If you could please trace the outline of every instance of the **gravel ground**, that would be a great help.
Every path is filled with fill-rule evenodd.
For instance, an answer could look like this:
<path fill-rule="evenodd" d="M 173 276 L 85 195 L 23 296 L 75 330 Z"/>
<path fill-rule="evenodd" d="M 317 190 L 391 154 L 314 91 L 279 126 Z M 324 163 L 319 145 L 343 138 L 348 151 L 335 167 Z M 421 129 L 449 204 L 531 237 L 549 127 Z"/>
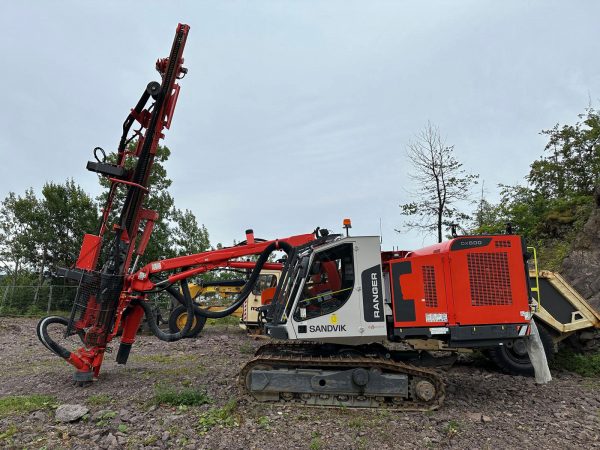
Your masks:
<path fill-rule="evenodd" d="M 99 381 L 86 388 L 74 387 L 71 382 L 72 368 L 44 348 L 37 340 L 34 320 L 1 318 L 0 323 L 0 396 L 42 394 L 54 396 L 57 404 L 79 404 L 89 408 L 89 415 L 73 424 L 56 422 L 54 408 L 0 416 L 0 448 L 157 449 L 171 448 L 244 449 L 359 449 L 426 448 L 495 449 L 514 448 L 527 449 L 600 448 L 600 378 L 583 378 L 570 373 L 554 373 L 554 380 L 546 386 L 538 386 L 529 378 L 506 376 L 477 359 L 465 361 L 444 372 L 447 388 L 446 400 L 440 411 L 417 413 L 295 407 L 282 404 L 257 404 L 243 394 L 237 383 L 237 371 L 263 341 L 253 341 L 235 326 L 216 325 L 207 327 L 201 337 L 168 344 L 149 336 L 141 336 L 134 346 L 127 367 L 116 366 L 113 355 L 107 355 Z M 212 404 L 183 408 L 153 405 L 154 386 L 159 382 L 174 387 L 192 386 L 205 387 Z M 238 405 L 225 426 L 217 425 L 204 433 L 200 427 L 199 416 L 235 401 Z"/>

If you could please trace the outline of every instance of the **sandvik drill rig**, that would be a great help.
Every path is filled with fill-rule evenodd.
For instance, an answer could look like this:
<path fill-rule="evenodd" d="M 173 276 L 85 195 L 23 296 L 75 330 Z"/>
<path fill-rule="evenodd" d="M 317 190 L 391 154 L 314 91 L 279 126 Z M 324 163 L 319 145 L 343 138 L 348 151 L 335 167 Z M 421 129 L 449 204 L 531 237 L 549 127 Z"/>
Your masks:
<path fill-rule="evenodd" d="M 283 270 L 277 286 L 262 290 L 259 323 L 274 341 L 260 348 L 240 372 L 240 383 L 256 400 L 322 406 L 379 407 L 409 410 L 427 410 L 439 407 L 445 395 L 443 380 L 435 371 L 414 365 L 413 357 L 393 345 L 413 339 L 438 340 L 453 348 L 493 348 L 518 344 L 532 332 L 531 318 L 534 307 L 526 266 L 528 256 L 523 239 L 510 233 L 494 236 L 461 236 L 444 243 L 409 252 L 382 252 L 378 236 L 339 236 L 317 228 L 314 232 L 268 241 L 256 239 L 252 230 L 246 230 L 246 240 L 235 246 L 153 262 L 138 269 L 133 261 L 144 253 L 158 214 L 142 207 L 149 190 L 148 179 L 162 130 L 169 129 L 179 92 L 177 81 L 186 74 L 182 57 L 189 26 L 179 24 L 170 56 L 156 63 L 163 82 L 150 82 L 124 124 L 115 165 L 98 158 L 86 167 L 110 180 L 110 189 L 97 234 L 86 234 L 75 267 L 63 271 L 64 277 L 80 284 L 70 318 L 46 317 L 37 326 L 38 337 L 46 347 L 76 367 L 75 382 L 85 384 L 97 377 L 109 342 L 122 330 L 116 361 L 125 365 L 144 314 L 152 332 L 161 340 L 172 341 L 187 337 L 195 317 L 223 318 L 238 309 L 256 286 L 261 270 Z M 252 271 L 233 304 L 216 312 L 193 303 L 188 279 L 223 267 Z M 186 325 L 176 333 L 166 333 L 158 327 L 147 294 L 165 291 L 186 308 Z M 66 335 L 79 335 L 85 345 L 73 353 L 57 343 L 47 332 L 50 324 L 66 325 Z M 125 187 L 126 198 L 114 226 L 112 212 L 116 191 Z M 268 262 L 270 254 L 278 249 L 288 254 L 284 264 Z M 127 152 L 128 143 L 137 138 L 136 151 Z M 129 157 L 137 160 L 133 170 L 126 169 Z M 141 127 L 130 136 L 130 129 L 136 121 Z M 257 255 L 257 261 L 245 261 L 240 258 Z"/>

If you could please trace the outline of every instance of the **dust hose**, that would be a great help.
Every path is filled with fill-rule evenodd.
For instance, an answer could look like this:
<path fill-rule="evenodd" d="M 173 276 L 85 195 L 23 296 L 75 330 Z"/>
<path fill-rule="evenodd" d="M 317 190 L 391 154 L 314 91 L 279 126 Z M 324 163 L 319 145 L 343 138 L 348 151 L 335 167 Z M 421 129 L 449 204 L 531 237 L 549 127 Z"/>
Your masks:
<path fill-rule="evenodd" d="M 162 341 L 171 342 L 179 340 L 185 337 L 191 328 L 194 320 L 194 307 L 188 285 L 186 280 L 182 280 L 181 284 L 184 295 L 183 296 L 175 289 L 171 286 L 170 288 L 178 294 L 177 300 L 181 302 L 186 307 L 187 317 L 185 325 L 178 333 L 167 333 L 160 329 L 150 303 L 143 301 L 137 302 L 144 310 L 149 328 L 156 337 Z"/>
<path fill-rule="evenodd" d="M 267 247 L 260 255 L 252 272 L 244 287 L 235 300 L 231 305 L 224 309 L 219 311 L 211 311 L 205 308 L 201 308 L 193 303 L 191 298 L 185 298 L 189 293 L 189 289 L 183 295 L 176 289 L 170 286 L 167 290 L 176 300 L 185 305 L 189 301 L 191 304 L 195 315 L 214 319 L 226 317 L 230 315 L 242 305 L 252 291 L 254 286 L 258 280 L 261 271 L 273 251 L 280 249 L 289 254 L 293 247 L 285 242 L 274 242 Z M 187 289 L 187 283 L 182 283 L 182 285 L 185 285 Z"/>
<path fill-rule="evenodd" d="M 54 341 L 49 335 L 47 331 L 47 327 L 52 324 L 58 324 L 67 326 L 69 322 L 67 319 L 59 316 L 48 316 L 39 321 L 36 329 L 38 338 L 48 349 L 56 354 L 60 357 L 65 359 L 69 359 L 72 353 Z"/>

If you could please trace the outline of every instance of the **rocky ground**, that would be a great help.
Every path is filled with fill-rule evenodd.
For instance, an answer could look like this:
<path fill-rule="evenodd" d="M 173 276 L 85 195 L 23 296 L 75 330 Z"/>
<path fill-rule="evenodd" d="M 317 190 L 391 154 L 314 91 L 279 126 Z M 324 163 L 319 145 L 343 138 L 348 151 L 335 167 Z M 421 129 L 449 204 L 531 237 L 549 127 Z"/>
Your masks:
<path fill-rule="evenodd" d="M 583 378 L 567 372 L 554 373 L 554 380 L 546 386 L 536 386 L 532 379 L 501 374 L 478 359 L 464 361 L 443 374 L 447 385 L 446 401 L 439 411 L 424 413 L 309 408 L 253 403 L 238 387 L 236 376 L 239 369 L 261 343 L 252 340 L 234 326 L 213 325 L 206 328 L 201 337 L 168 344 L 143 335 L 135 345 L 126 368 L 115 365 L 114 354 L 107 355 L 100 380 L 85 388 L 72 386 L 70 367 L 43 347 L 37 340 L 34 320 L 1 318 L 0 323 L 0 404 L 10 396 L 46 395 L 44 403 L 34 406 L 17 403 L 0 408 L 0 447 L 26 449 L 115 449 L 138 448 L 277 449 L 281 448 L 316 449 L 374 448 L 379 450 L 396 448 L 527 449 L 600 448 L 600 378 Z M 210 402 L 201 406 L 177 407 L 155 404 L 156 385 L 165 389 L 204 388 Z M 56 416 L 63 413 L 63 404 L 83 406 L 89 412 L 76 422 L 58 422 Z"/>

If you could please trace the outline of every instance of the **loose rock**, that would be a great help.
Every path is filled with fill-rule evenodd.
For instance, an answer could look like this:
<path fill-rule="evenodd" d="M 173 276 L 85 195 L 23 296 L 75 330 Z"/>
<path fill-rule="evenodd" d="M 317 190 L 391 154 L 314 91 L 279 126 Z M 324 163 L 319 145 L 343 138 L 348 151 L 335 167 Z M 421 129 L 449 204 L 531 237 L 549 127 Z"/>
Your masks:
<path fill-rule="evenodd" d="M 82 405 L 76 404 L 64 404 L 59 406 L 56 410 L 55 415 L 55 419 L 60 422 L 71 422 L 75 421 L 79 419 L 89 412 L 88 408 Z"/>

